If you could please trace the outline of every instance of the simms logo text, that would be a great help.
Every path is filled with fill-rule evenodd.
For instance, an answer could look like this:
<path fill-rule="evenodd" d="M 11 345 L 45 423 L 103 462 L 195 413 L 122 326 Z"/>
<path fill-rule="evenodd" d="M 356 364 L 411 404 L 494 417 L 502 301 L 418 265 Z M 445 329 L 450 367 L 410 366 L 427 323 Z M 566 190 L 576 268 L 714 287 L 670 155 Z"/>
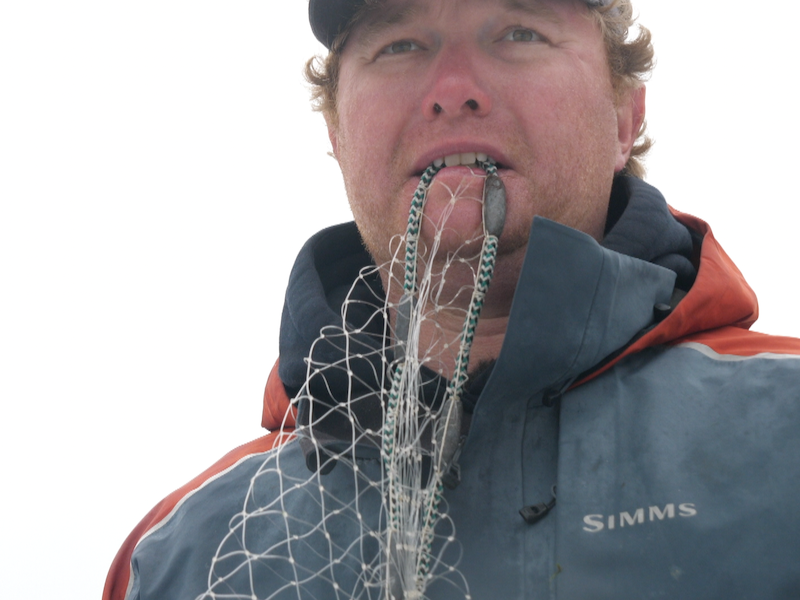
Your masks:
<path fill-rule="evenodd" d="M 621 528 L 644 524 L 647 520 L 651 522 L 658 520 L 673 519 L 677 516 L 684 518 L 694 517 L 698 514 L 694 503 L 682 503 L 677 506 L 677 514 L 675 504 L 671 503 L 662 508 L 658 506 L 651 506 L 647 508 L 639 508 L 632 512 L 620 512 L 619 515 L 614 514 L 610 515 L 595 514 L 587 515 L 583 518 L 585 532 L 596 533 L 605 529 L 613 530 L 617 527 Z"/>

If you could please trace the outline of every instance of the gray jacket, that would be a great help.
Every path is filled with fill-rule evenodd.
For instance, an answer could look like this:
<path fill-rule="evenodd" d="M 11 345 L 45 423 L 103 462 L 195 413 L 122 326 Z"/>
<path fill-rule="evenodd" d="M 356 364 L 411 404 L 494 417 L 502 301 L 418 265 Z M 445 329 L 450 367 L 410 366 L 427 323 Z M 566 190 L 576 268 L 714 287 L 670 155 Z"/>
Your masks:
<path fill-rule="evenodd" d="M 609 600 L 649 598 L 732 599 L 800 597 L 800 341 L 748 332 L 757 314 L 755 296 L 702 221 L 679 214 L 678 219 L 693 233 L 697 279 L 679 303 L 674 270 L 602 247 L 586 235 L 540 218 L 535 221 L 503 348 L 472 410 L 469 432 L 459 458 L 460 484 L 444 493 L 447 517 L 438 524 L 437 550 L 426 598 Z M 284 373 L 282 348 L 280 381 L 273 372 L 265 399 L 265 424 L 273 433 L 234 452 L 188 487 L 165 499 L 130 537 L 111 571 L 104 598 L 147 600 L 211 598 L 380 598 L 379 535 L 385 515 L 380 487 L 381 461 L 367 442 L 337 461 L 335 440 L 347 434 L 347 423 L 314 433 L 314 406 L 301 407 L 299 429 L 287 399 L 301 391 Z M 355 230 L 346 227 L 320 233 L 307 251 L 330 252 L 332 238 L 343 252 L 363 252 L 358 243 L 340 243 Z M 319 331 L 319 313 L 303 301 L 284 312 L 284 325 Z M 350 414 L 367 423 L 381 413 L 379 394 Z M 541 518 L 527 522 L 519 511 L 545 504 Z M 360 259 L 340 272 L 350 282 Z M 322 281 L 317 292 L 332 297 Z M 342 404 L 325 410 L 342 412 Z"/>

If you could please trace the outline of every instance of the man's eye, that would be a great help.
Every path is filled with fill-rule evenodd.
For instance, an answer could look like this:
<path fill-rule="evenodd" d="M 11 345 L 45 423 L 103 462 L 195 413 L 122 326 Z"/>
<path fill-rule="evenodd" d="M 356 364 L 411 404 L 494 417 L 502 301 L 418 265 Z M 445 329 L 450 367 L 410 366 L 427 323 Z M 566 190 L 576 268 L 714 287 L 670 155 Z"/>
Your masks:
<path fill-rule="evenodd" d="M 532 30 L 525 28 L 515 28 L 504 35 L 503 40 L 517 42 L 533 42 L 541 40 L 541 36 Z"/>
<path fill-rule="evenodd" d="M 412 41 L 408 40 L 401 40 L 388 45 L 382 51 L 383 54 L 398 54 L 414 51 L 420 49 L 419 45 Z"/>

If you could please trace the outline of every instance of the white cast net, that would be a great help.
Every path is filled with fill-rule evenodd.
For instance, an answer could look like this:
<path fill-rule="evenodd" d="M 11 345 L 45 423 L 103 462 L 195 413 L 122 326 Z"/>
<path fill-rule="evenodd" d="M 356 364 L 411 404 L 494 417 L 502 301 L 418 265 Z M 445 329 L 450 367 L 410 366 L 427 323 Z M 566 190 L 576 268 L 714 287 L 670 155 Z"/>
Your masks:
<path fill-rule="evenodd" d="M 462 437 L 460 394 L 465 382 L 471 341 L 491 275 L 504 212 L 504 192 L 493 164 L 479 162 L 474 175 L 485 178 L 483 199 L 462 195 L 465 186 L 450 190 L 451 201 L 437 223 L 424 223 L 436 232 L 429 249 L 418 242 L 426 193 L 439 167 L 431 166 L 423 177 L 414 199 L 406 235 L 395 241 L 394 259 L 388 264 L 362 268 L 343 304 L 340 325 L 323 328 L 309 353 L 306 383 L 292 403 L 300 413 L 296 437 L 268 454 L 250 483 L 242 511 L 231 519 L 229 533 L 221 542 L 209 569 L 208 590 L 198 598 L 255 600 L 284 598 L 416 600 L 443 593 L 449 598 L 470 598 L 467 578 L 459 569 L 461 547 L 443 495 L 446 484 L 458 483 L 456 465 Z M 459 252 L 441 252 L 439 247 L 449 217 L 459 202 L 484 202 L 484 232 L 477 239 L 465 240 Z M 454 270 L 471 270 L 473 283 L 445 296 L 445 282 Z M 441 311 L 463 314 L 464 329 L 454 337 L 438 325 Z M 453 374 L 448 381 L 438 374 Z"/>

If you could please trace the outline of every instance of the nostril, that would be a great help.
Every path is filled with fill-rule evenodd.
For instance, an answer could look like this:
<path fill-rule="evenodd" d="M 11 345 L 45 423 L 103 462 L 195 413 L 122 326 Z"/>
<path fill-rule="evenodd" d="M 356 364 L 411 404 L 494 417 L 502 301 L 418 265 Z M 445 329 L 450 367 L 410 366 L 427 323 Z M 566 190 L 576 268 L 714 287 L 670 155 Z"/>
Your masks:
<path fill-rule="evenodd" d="M 434 112 L 437 114 L 441 113 L 443 110 L 441 106 L 437 103 L 435 103 L 433 107 Z"/>
<path fill-rule="evenodd" d="M 477 101 L 473 99 L 468 99 L 465 104 L 471 109 L 473 110 L 477 110 L 479 106 Z"/>

